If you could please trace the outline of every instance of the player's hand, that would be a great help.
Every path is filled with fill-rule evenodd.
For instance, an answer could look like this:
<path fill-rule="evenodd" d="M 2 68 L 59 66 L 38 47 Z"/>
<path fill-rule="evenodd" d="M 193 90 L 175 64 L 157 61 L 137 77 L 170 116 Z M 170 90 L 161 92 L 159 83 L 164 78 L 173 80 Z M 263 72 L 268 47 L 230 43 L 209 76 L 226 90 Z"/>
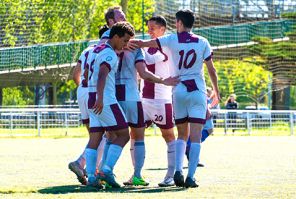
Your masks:
<path fill-rule="evenodd" d="M 212 102 L 209 106 L 209 108 L 212 108 L 218 105 L 221 98 L 220 97 L 220 93 L 217 91 L 213 91 L 212 100 Z"/>
<path fill-rule="evenodd" d="M 103 100 L 99 100 L 97 99 L 93 107 L 93 110 L 95 114 L 100 114 L 102 112 L 103 108 Z"/>
<path fill-rule="evenodd" d="M 131 39 L 128 44 L 128 46 L 135 48 L 133 49 L 142 48 L 143 46 L 143 41 L 141 40 L 135 39 Z"/>
<path fill-rule="evenodd" d="M 124 50 L 128 50 L 131 51 L 135 50 L 139 48 L 135 43 L 131 42 L 131 40 L 130 40 L 127 45 L 127 46 L 124 47 Z"/>
<path fill-rule="evenodd" d="M 173 77 L 169 77 L 163 80 L 163 84 L 169 86 L 176 86 L 180 81 L 179 77 L 177 76 Z"/>

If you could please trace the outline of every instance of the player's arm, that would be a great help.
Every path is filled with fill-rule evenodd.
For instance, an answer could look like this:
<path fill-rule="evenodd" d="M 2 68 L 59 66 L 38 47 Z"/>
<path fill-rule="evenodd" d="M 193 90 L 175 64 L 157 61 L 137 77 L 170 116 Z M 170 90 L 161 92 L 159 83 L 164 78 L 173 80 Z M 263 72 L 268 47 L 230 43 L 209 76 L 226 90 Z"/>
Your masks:
<path fill-rule="evenodd" d="M 96 114 L 100 114 L 102 112 L 103 106 L 104 88 L 106 83 L 106 79 L 109 72 L 110 72 L 110 68 L 106 63 L 102 63 L 100 66 L 100 67 L 97 84 L 97 99 L 94 106 L 93 107 L 94 111 Z"/>
<path fill-rule="evenodd" d="M 163 84 L 169 86 L 174 86 L 179 83 L 179 81 L 178 77 L 171 77 L 164 79 L 154 74 L 147 70 L 146 66 L 144 62 L 137 62 L 136 64 L 136 68 L 139 75 L 142 79 L 155 83 L 158 83 Z"/>
<path fill-rule="evenodd" d="M 76 85 L 78 86 L 80 83 L 81 68 L 81 62 L 78 61 L 76 66 L 74 67 L 73 74 L 73 79 Z"/>
<path fill-rule="evenodd" d="M 129 46 L 135 49 L 138 48 L 150 47 L 155 48 L 159 47 L 159 42 L 158 44 L 157 39 L 147 40 L 141 40 L 133 39 L 129 41 Z"/>
<path fill-rule="evenodd" d="M 220 95 L 218 85 L 218 78 L 216 70 L 213 63 L 213 62 L 211 58 L 207 60 L 205 60 L 205 64 L 206 64 L 209 76 L 210 77 L 213 89 L 213 100 L 211 104 L 211 107 L 213 107 L 217 105 L 219 103 L 220 99 Z"/>

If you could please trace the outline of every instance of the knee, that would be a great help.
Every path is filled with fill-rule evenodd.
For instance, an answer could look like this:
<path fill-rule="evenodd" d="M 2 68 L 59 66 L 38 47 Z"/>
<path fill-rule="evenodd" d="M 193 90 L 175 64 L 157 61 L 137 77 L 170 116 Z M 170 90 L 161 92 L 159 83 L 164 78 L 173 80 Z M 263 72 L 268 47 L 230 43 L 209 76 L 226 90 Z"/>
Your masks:
<path fill-rule="evenodd" d="M 172 132 L 172 134 L 162 134 L 163 139 L 164 137 L 165 142 L 167 142 L 167 143 L 175 140 L 175 136 Z"/>

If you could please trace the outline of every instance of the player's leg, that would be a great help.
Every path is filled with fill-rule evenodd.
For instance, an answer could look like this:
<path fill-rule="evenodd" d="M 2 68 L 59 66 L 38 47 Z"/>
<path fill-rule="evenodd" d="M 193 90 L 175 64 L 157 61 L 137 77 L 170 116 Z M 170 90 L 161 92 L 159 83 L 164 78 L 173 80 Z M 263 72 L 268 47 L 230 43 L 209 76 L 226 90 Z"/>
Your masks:
<path fill-rule="evenodd" d="M 114 188 L 119 188 L 120 186 L 116 181 L 114 177 L 113 171 L 114 167 L 118 160 L 121 154 L 123 148 L 129 140 L 129 134 L 127 121 L 123 112 L 121 108 L 118 103 L 110 105 L 105 105 L 100 115 L 100 121 L 106 129 L 111 135 L 115 135 L 115 138 L 110 145 L 107 153 L 106 160 L 103 165 L 98 175 L 98 179 L 105 181 Z"/>
<path fill-rule="evenodd" d="M 176 186 L 184 187 L 183 167 L 183 165 L 186 147 L 186 142 L 188 138 L 188 122 L 186 122 L 182 123 L 176 124 L 178 132 L 178 137 L 176 141 L 176 170 L 174 175 L 174 179 Z"/>
<path fill-rule="evenodd" d="M 162 187 L 171 186 L 175 185 L 173 178 L 175 170 L 175 166 L 176 146 L 176 142 L 173 128 L 166 129 L 162 128 L 163 129 L 160 129 L 163 137 L 167 145 L 167 157 L 168 167 L 166 175 L 162 183 L 157 184 Z"/>
<path fill-rule="evenodd" d="M 89 113 L 87 105 L 88 97 L 88 92 L 87 88 L 78 87 L 77 94 L 78 103 L 81 114 L 82 123 L 86 126 L 88 133 L 89 131 Z M 85 153 L 86 147 L 85 147 L 81 155 L 75 161 L 71 162 L 68 164 L 68 168 L 76 175 L 79 182 L 84 185 L 87 183 L 85 170 L 84 170 L 86 162 L 85 157 Z"/>

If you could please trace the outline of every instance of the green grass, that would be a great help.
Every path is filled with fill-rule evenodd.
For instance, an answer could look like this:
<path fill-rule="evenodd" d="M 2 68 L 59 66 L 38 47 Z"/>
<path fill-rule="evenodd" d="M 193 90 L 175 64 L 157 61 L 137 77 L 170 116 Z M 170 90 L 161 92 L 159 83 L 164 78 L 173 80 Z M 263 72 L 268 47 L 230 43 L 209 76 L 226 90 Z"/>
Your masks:
<path fill-rule="evenodd" d="M 77 182 L 74 175 L 67 168 L 67 164 L 78 156 L 87 142 L 87 138 L 43 139 L 0 139 L 1 152 L 0 157 L 0 198 L 51 198 L 73 199 L 102 198 L 161 198 L 165 199 L 172 198 L 293 198 L 296 194 L 296 149 L 296 136 L 269 136 L 265 137 L 253 136 L 211 136 L 202 146 L 201 161 L 206 167 L 198 168 L 196 177 L 200 186 L 196 189 L 168 188 L 157 188 L 157 183 L 161 181 L 165 174 L 166 162 L 166 146 L 161 136 L 147 136 L 146 141 L 146 161 L 142 174 L 152 183 L 147 187 L 134 187 L 100 191 L 81 186 Z M 115 168 L 115 173 L 119 182 L 129 179 L 132 172 L 132 168 L 128 145 L 124 150 Z M 183 171 L 187 174 L 187 168 Z"/>

